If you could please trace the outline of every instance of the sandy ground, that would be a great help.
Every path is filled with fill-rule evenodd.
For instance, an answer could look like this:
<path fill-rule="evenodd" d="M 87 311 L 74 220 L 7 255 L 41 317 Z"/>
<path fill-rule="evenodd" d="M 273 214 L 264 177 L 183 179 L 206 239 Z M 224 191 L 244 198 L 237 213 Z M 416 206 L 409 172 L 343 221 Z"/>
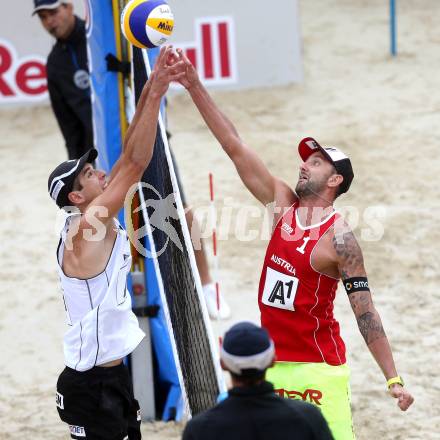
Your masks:
<path fill-rule="evenodd" d="M 436 0 L 399 2 L 399 56 L 392 60 L 388 54 L 387 2 L 376 0 L 321 0 L 312 2 L 303 0 L 301 4 L 305 81 L 300 85 L 243 92 L 216 93 L 215 98 L 235 123 L 243 138 L 260 154 L 271 170 L 294 185 L 299 163 L 295 146 L 303 136 L 312 135 L 324 143 L 340 146 L 352 156 L 356 176 L 350 193 L 339 200 L 338 207 L 347 213 L 362 246 L 376 304 L 391 342 L 398 368 L 417 401 L 407 413 L 401 413 L 385 391 L 384 380 L 359 334 L 345 294 L 340 291 L 335 313 L 341 323 L 351 366 L 354 421 L 358 439 L 440 439 L 440 380 L 438 375 L 440 326 L 439 301 L 440 264 L 438 258 L 440 207 L 436 185 L 440 168 L 438 156 L 440 136 L 439 112 L 440 62 L 438 57 L 440 5 Z M 65 157 L 59 131 L 48 107 L 0 111 L 0 192 L 4 208 L 0 223 L 0 336 L 2 361 L 0 371 L 0 439 L 68 439 L 65 427 L 59 422 L 54 403 L 54 385 L 62 366 L 62 335 L 64 331 L 64 314 L 55 266 L 55 227 L 56 211 L 46 192 L 48 172 Z M 232 165 L 208 132 L 185 96 L 171 98 L 169 115 L 174 147 L 188 198 L 196 209 L 208 203 L 208 171 L 214 172 L 218 209 L 228 205 L 232 211 L 232 227 L 221 226 L 219 245 L 222 289 L 235 313 L 230 321 L 214 325 L 216 332 L 222 331 L 235 320 L 257 319 L 256 290 L 266 242 L 260 238 L 242 241 L 236 219 L 243 216 L 242 206 L 258 207 L 241 184 Z M 181 424 L 144 424 L 145 439 L 179 439 Z M 249 218 L 246 229 L 261 230 L 261 218 Z"/>

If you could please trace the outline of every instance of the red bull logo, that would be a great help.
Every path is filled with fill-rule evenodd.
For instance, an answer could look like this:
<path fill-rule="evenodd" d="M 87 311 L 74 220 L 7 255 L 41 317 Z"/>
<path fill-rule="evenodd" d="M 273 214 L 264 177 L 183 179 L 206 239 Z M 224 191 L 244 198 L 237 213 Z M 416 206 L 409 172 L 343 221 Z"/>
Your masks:
<path fill-rule="evenodd" d="M 195 42 L 191 43 L 177 43 L 176 46 L 182 48 L 188 58 L 196 68 L 202 80 L 205 84 L 220 84 L 237 82 L 237 71 L 235 49 L 235 37 L 232 17 L 212 17 L 208 18 L 200 18 L 195 21 Z"/>
<path fill-rule="evenodd" d="M 181 47 L 198 71 L 203 82 L 208 85 L 230 84 L 237 82 L 237 71 L 234 23 L 232 17 L 211 17 L 195 19 L 195 42 L 176 44 L 177 47 Z M 29 55 L 19 58 L 16 49 L 10 42 L 0 39 L 0 103 L 35 101 L 48 99 L 45 60 L 37 55 Z M 85 2 L 86 8 L 86 29 L 89 34 L 92 27 L 92 16 L 89 2 Z"/>
<path fill-rule="evenodd" d="M 10 43 L 5 40 L 0 40 L 0 103 L 13 102 L 33 101 L 47 98 L 47 86 L 45 62 L 43 58 L 35 55 L 26 56 L 20 59 L 15 49 Z"/>

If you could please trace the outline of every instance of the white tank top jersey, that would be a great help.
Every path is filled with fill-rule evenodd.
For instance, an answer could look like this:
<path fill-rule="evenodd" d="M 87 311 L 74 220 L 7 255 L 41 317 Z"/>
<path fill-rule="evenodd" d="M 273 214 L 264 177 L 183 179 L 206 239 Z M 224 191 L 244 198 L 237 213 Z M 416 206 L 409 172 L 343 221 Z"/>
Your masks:
<path fill-rule="evenodd" d="M 57 251 L 58 268 L 69 329 L 64 336 L 64 349 L 65 365 L 78 371 L 85 371 L 97 366 L 123 357 L 131 353 L 141 341 L 145 335 L 139 327 L 138 321 L 131 308 L 131 298 L 126 286 L 128 273 L 131 266 L 130 244 L 126 232 L 115 218 L 115 226 L 117 230 L 117 236 L 109 259 L 104 271 L 92 278 L 86 279 L 80 279 L 66 276 L 63 271 L 62 264 L 66 237 L 72 215 L 67 218 L 61 236 Z"/>

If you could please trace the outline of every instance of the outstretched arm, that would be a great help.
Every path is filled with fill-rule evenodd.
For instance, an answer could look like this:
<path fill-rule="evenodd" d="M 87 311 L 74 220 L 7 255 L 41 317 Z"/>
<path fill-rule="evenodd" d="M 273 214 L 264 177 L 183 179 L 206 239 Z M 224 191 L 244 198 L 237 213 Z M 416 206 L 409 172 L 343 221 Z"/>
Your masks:
<path fill-rule="evenodd" d="M 122 161 L 122 157 L 125 150 L 128 142 L 133 132 L 138 124 L 141 117 L 142 111 L 145 107 L 151 87 L 151 81 L 147 81 L 142 91 L 136 107 L 136 112 L 135 112 L 132 120 L 129 125 L 123 142 L 121 155 L 112 168 L 108 180 L 110 181 L 116 176 L 119 171 Z"/>
<path fill-rule="evenodd" d="M 349 294 L 349 298 L 352 309 L 356 317 L 359 329 L 369 349 L 387 380 L 397 376 L 397 373 L 390 346 L 387 337 L 383 328 L 380 316 L 375 307 L 368 286 L 363 290 L 355 291 Z M 353 233 L 348 226 L 344 225 L 338 230 L 336 230 L 333 239 L 333 243 L 337 258 L 340 275 L 343 281 L 361 277 L 366 279 L 367 275 L 365 270 L 363 257 L 361 249 Z M 410 393 L 398 383 L 390 386 L 390 393 L 393 397 L 398 399 L 398 404 L 401 410 L 405 411 L 412 404 L 414 400 Z"/>
<path fill-rule="evenodd" d="M 273 176 L 256 153 L 243 142 L 233 124 L 218 107 L 201 82 L 195 69 L 182 51 L 178 49 L 176 59 L 184 62 L 185 72 L 185 78 L 179 81 L 189 92 L 192 99 L 209 128 L 227 154 L 233 162 L 243 182 L 248 189 L 259 201 L 265 205 L 274 201 L 278 201 L 277 193 L 292 192 L 285 183 Z"/>
<path fill-rule="evenodd" d="M 117 214 L 123 205 L 126 194 L 132 185 L 137 182 L 152 158 L 156 134 L 158 116 L 161 99 L 167 90 L 170 82 L 179 80 L 183 73 L 178 71 L 180 66 L 168 67 L 166 61 L 172 50 L 172 47 L 162 48 L 154 69 L 143 91 L 131 126 L 124 141 L 124 149 L 113 173 L 110 181 L 105 191 L 93 200 L 87 209 L 93 211 L 93 215 L 107 221 Z M 85 227 L 88 227 L 87 214 L 82 221 Z M 95 209 L 104 206 L 104 210 Z"/>

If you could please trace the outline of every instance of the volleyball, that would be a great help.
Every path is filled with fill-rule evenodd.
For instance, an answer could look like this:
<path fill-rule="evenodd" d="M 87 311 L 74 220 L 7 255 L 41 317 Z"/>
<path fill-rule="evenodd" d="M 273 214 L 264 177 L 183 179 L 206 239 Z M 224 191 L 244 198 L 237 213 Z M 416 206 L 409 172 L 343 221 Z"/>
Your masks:
<path fill-rule="evenodd" d="M 168 4 L 163 0 L 131 0 L 126 5 L 121 15 L 121 25 L 122 31 L 126 39 L 132 44 L 140 48 L 153 48 L 161 45 L 167 41 L 172 33 L 174 25 L 174 17 Z"/>

